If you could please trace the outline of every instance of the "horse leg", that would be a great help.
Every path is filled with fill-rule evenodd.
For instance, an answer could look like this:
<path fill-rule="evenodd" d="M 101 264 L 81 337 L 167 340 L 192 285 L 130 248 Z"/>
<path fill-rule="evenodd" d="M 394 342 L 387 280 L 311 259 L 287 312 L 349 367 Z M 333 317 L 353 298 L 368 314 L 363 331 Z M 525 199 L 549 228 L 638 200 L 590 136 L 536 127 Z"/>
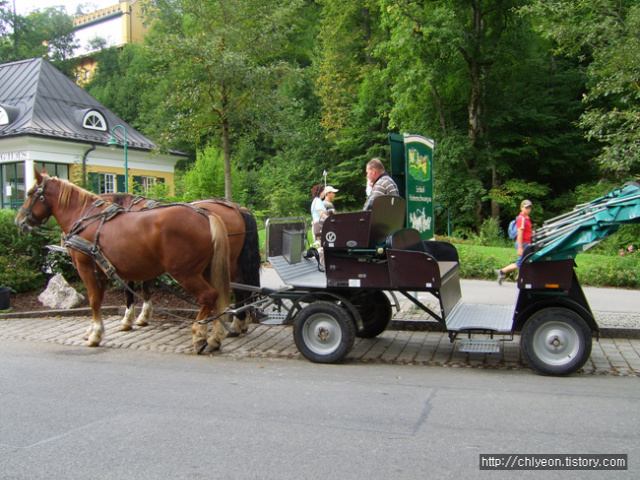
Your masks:
<path fill-rule="evenodd" d="M 216 320 L 213 321 L 212 331 L 211 335 L 207 338 L 208 329 L 206 323 L 203 324 L 199 322 L 213 315 L 218 295 L 217 291 L 213 288 L 202 278 L 199 289 L 189 288 L 189 283 L 180 282 L 185 288 L 193 293 L 199 291 L 198 297 L 201 307 L 195 321 L 192 326 L 192 341 L 196 354 L 209 354 L 219 349 L 222 341 L 226 336 L 226 329 Z"/>
<path fill-rule="evenodd" d="M 128 282 L 127 286 L 130 288 L 125 288 L 126 307 L 124 316 L 121 322 L 120 331 L 128 331 L 132 330 L 133 320 L 135 313 L 134 295 L 131 291 L 134 287 L 134 282 Z"/>
<path fill-rule="evenodd" d="M 231 337 L 235 337 L 245 333 L 248 331 L 248 324 L 251 323 L 251 318 L 246 312 L 242 312 L 233 318 L 233 320 L 230 326 L 230 331 L 227 335 Z M 235 303 L 238 305 L 243 305 L 245 300 L 248 296 L 248 294 L 241 290 L 234 290 Z"/>
<path fill-rule="evenodd" d="M 207 318 L 212 315 L 212 310 L 208 309 L 208 307 L 202 307 L 199 312 L 198 316 L 192 326 L 192 340 L 195 352 L 198 354 L 210 354 L 220 349 L 222 342 L 227 337 L 227 331 L 217 319 L 212 322 L 212 327 L 211 334 L 207 337 L 208 328 L 206 323 L 201 325 L 199 321 Z"/>
<path fill-rule="evenodd" d="M 87 290 L 92 316 L 90 325 L 83 338 L 87 341 L 88 346 L 98 346 L 104 336 L 104 326 L 101 314 L 101 306 L 103 301 L 105 285 L 107 280 L 105 274 L 99 274 L 100 278 L 97 277 L 93 267 L 93 260 L 89 257 L 83 254 L 78 254 L 72 250 L 71 257 L 74 265 Z"/>
<path fill-rule="evenodd" d="M 104 326 L 101 314 L 101 307 L 104 295 L 104 287 L 105 279 L 99 284 L 92 270 L 89 274 L 90 278 L 89 282 L 85 277 L 81 275 L 86 286 L 89 295 L 90 305 L 92 312 L 92 318 L 90 326 L 86 334 L 87 345 L 91 347 L 99 346 L 104 336 Z"/>
<path fill-rule="evenodd" d="M 151 298 L 151 292 L 150 287 L 153 281 L 145 281 L 142 285 L 142 295 L 144 300 L 141 312 L 136 320 L 135 325 L 140 326 L 145 326 L 149 325 L 149 321 L 151 317 L 153 309 Z"/>

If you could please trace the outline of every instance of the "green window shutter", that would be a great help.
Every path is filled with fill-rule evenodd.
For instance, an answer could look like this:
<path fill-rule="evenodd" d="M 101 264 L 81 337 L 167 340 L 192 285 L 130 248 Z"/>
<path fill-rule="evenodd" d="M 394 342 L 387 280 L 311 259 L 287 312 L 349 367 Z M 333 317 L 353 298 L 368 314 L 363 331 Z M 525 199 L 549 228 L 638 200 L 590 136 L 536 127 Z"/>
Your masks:
<path fill-rule="evenodd" d="M 119 175 L 119 173 L 116 177 L 116 192 L 123 193 L 125 192 L 125 176 L 123 175 Z"/>
<path fill-rule="evenodd" d="M 135 174 L 132 178 L 133 183 L 132 188 L 132 193 L 137 194 L 144 194 L 142 183 L 142 176 L 136 175 Z"/>
<path fill-rule="evenodd" d="M 96 193 L 101 193 L 99 192 L 100 182 L 100 175 L 97 173 L 93 172 L 89 172 L 88 175 L 88 188 L 91 192 Z"/>

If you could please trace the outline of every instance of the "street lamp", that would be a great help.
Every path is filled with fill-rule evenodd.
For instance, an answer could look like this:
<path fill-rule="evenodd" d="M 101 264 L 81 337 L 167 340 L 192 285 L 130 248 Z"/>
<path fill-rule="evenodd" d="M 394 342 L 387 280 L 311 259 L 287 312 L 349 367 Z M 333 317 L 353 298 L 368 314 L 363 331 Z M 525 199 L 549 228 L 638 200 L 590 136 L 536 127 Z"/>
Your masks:
<path fill-rule="evenodd" d="M 123 129 L 124 135 L 124 141 L 123 145 L 124 149 L 124 158 L 125 180 L 125 188 L 124 186 L 125 193 L 128 193 L 128 165 L 127 142 L 127 132 L 124 126 L 119 124 L 114 127 L 111 131 L 111 136 L 109 140 L 106 144 L 108 146 L 113 150 L 115 150 L 115 147 L 119 145 L 119 143 L 114 135 L 115 130 L 119 127 Z"/>

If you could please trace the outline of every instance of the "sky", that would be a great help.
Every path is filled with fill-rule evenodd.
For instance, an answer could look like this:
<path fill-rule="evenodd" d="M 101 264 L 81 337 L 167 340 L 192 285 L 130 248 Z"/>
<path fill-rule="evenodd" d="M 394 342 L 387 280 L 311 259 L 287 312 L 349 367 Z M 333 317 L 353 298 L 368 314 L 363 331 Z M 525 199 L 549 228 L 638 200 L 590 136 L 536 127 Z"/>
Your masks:
<path fill-rule="evenodd" d="M 47 8 L 61 5 L 65 7 L 68 14 L 74 15 L 78 5 L 85 5 L 84 12 L 87 13 L 107 7 L 118 4 L 120 0 L 9 0 L 8 3 L 12 7 L 15 1 L 16 12 L 20 15 L 26 15 L 34 10 L 39 9 L 41 10 Z"/>

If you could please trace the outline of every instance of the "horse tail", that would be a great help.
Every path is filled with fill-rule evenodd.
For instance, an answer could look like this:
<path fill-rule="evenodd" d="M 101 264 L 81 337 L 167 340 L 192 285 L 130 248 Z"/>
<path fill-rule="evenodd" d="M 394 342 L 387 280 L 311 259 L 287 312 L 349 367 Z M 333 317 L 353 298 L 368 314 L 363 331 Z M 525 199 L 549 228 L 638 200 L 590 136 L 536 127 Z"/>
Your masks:
<path fill-rule="evenodd" d="M 210 282 L 213 288 L 217 290 L 218 296 L 216 307 L 218 314 L 225 310 L 230 304 L 230 288 L 229 245 L 226 228 L 224 224 L 218 216 L 210 213 L 209 218 L 213 247 L 213 253 L 210 265 Z"/>
<path fill-rule="evenodd" d="M 260 286 L 260 272 L 261 262 L 257 224 L 252 212 L 247 207 L 241 207 L 240 211 L 243 217 L 245 224 L 245 240 L 238 261 L 242 275 L 242 279 L 240 283 L 253 286 Z"/>

